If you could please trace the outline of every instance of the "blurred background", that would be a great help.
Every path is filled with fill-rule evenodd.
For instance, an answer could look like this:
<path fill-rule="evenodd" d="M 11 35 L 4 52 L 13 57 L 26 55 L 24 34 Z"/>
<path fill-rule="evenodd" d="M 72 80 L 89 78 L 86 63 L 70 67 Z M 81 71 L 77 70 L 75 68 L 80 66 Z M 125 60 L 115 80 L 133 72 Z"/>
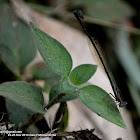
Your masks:
<path fill-rule="evenodd" d="M 49 93 L 50 87 L 55 80 L 54 79 L 49 81 L 47 75 L 44 80 L 44 74 L 38 75 L 35 70 L 39 68 L 42 69 L 42 65 L 40 63 L 40 56 L 36 54 L 36 50 L 27 24 L 30 20 L 43 30 L 52 35 L 66 46 L 68 42 L 70 47 L 66 48 L 72 53 L 73 60 L 78 61 L 79 58 L 82 64 L 88 62 L 88 55 L 84 56 L 85 50 L 79 47 L 76 42 L 81 41 L 79 38 L 83 38 L 83 31 L 73 14 L 73 10 L 79 9 L 83 12 L 84 16 L 83 22 L 91 36 L 93 36 L 99 43 L 103 51 L 112 72 L 121 91 L 124 100 L 128 102 L 125 112 L 129 113 L 129 121 L 130 119 L 133 135 L 131 140 L 140 139 L 140 6 L 140 0 L 23 0 L 0 0 L 0 75 L 0 84 L 7 81 L 22 80 L 37 83 L 38 79 L 40 81 L 39 85 L 47 92 Z M 7 112 L 8 105 L 3 97 L 0 97 L 0 112 Z M 100 129 L 101 133 L 97 132 L 99 136 L 102 136 L 106 128 L 102 125 Z M 111 128 L 106 139 L 113 139 L 108 136 L 112 134 Z M 79 48 L 80 49 L 79 53 L 76 52 L 76 48 L 74 50 L 74 46 Z M 4 119 L 8 121 L 8 115 L 4 115 Z M 45 86 L 40 83 L 45 80 Z M 80 63 L 77 62 L 73 64 L 75 66 Z M 130 139 L 124 136 L 124 140 Z M 85 48 L 89 48 L 87 43 Z M 94 125 L 95 131 L 97 125 Z M 114 129 L 115 133 L 118 131 Z M 46 17 L 47 21 L 44 21 Z M 32 71 L 29 73 L 29 69 Z M 97 83 L 100 83 L 100 79 Z M 89 62 L 92 60 L 91 57 Z"/>

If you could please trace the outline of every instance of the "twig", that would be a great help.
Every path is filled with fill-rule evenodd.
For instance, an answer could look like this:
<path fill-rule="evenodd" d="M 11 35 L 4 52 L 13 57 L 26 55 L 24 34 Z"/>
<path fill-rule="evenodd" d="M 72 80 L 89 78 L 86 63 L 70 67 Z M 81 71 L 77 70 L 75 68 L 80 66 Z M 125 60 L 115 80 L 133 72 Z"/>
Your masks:
<path fill-rule="evenodd" d="M 64 137 L 68 136 L 71 136 L 75 138 L 77 140 L 82 140 L 86 139 L 91 140 L 102 140 L 99 138 L 94 134 L 93 133 L 94 129 L 89 130 L 87 129 L 85 130 L 76 131 L 70 132 L 59 132 L 55 133 L 57 137 L 58 136 Z"/>

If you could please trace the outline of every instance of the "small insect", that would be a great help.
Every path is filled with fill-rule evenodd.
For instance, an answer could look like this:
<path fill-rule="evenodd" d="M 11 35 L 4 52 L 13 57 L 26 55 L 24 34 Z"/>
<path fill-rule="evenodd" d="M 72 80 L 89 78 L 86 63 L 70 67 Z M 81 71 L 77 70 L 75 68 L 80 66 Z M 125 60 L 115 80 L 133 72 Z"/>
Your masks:
<path fill-rule="evenodd" d="M 125 100 L 124 102 L 120 91 L 119 88 L 118 88 L 114 78 L 110 70 L 109 70 L 107 65 L 104 61 L 103 55 L 101 55 L 98 49 L 96 44 L 98 43 L 96 42 L 94 42 L 92 38 L 86 29 L 84 25 L 81 20 L 83 16 L 82 12 L 80 10 L 76 10 L 75 9 L 74 14 L 81 26 L 88 37 L 91 43 L 92 43 L 92 47 L 96 54 L 96 56 L 100 59 L 98 59 L 102 65 L 103 68 L 109 80 L 113 90 L 115 96 L 114 96 L 110 93 L 114 98 L 117 103 L 118 101 L 119 107 L 124 107 L 128 104 L 127 103 Z"/>

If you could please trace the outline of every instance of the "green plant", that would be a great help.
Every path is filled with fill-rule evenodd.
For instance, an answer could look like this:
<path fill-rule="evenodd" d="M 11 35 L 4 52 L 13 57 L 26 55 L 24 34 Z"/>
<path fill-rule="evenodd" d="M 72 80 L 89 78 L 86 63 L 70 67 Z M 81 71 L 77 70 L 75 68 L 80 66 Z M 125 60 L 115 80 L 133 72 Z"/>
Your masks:
<path fill-rule="evenodd" d="M 108 95 L 108 93 L 99 87 L 94 85 L 89 85 L 85 86 L 82 84 L 85 84 L 92 76 L 96 71 L 97 67 L 96 65 L 88 64 L 84 64 L 79 66 L 75 68 L 71 71 L 72 67 L 72 60 L 70 55 L 63 46 L 63 45 L 39 29 L 31 23 L 31 29 L 35 42 L 37 43 L 38 49 L 44 60 L 49 66 L 52 70 L 61 75 L 62 75 L 62 78 L 60 82 L 53 86 L 50 92 L 49 99 L 49 104 L 53 104 L 51 103 L 58 98 L 58 95 L 65 93 L 65 95 L 61 96 L 62 97 L 57 100 L 57 102 L 65 102 L 76 98 L 79 97 L 82 102 L 89 108 L 94 112 L 99 115 L 105 119 L 118 125 L 125 128 L 126 127 L 123 121 L 115 103 L 112 98 Z M 83 87 L 80 86 L 83 85 Z"/>
<path fill-rule="evenodd" d="M 49 91 L 49 104 L 45 107 L 47 111 L 53 104 L 60 102 L 62 103 L 78 98 L 90 109 L 98 115 L 111 122 L 121 127 L 126 128 L 125 124 L 113 99 L 109 96 L 107 92 L 97 86 L 87 84 L 87 82 L 93 75 L 96 71 L 97 67 L 96 65 L 88 64 L 83 64 L 77 67 L 72 70 L 72 59 L 70 55 L 63 45 L 56 40 L 45 33 L 31 23 L 30 25 L 32 34 L 35 41 L 37 45 L 39 51 L 42 57 L 52 71 L 48 71 L 50 78 L 54 77 L 52 82 L 54 82 L 55 77 L 57 82 L 51 85 L 52 86 Z M 0 85 L 0 95 L 1 95 L 28 109 L 32 110 L 33 112 L 38 113 L 44 114 L 45 112 L 44 105 L 44 101 L 42 92 L 39 88 L 34 85 L 21 81 L 17 81 L 15 82 L 6 82 Z M 43 75 L 37 74 L 39 69 L 33 68 L 32 71 L 33 74 L 38 76 L 37 78 L 43 77 Z M 66 106 L 66 114 L 61 110 L 63 112 L 65 117 L 61 120 L 65 120 L 67 123 L 68 115 L 68 111 Z M 39 70 L 42 70 L 44 74 L 44 78 L 49 76 L 46 73 L 46 66 Z M 51 72 L 54 70 L 55 74 Z M 64 128 L 60 129 L 64 131 Z M 66 129 L 66 123 L 65 126 Z"/>

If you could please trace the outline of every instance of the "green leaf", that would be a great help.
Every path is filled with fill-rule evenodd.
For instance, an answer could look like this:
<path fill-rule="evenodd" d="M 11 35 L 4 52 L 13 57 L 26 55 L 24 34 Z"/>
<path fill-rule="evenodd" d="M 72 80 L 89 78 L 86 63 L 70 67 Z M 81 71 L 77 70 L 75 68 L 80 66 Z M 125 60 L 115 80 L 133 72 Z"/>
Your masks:
<path fill-rule="evenodd" d="M 40 63 L 36 65 L 31 68 L 31 74 L 32 74 L 34 79 L 43 80 L 51 79 L 55 79 L 57 81 L 61 79 L 61 76 L 51 70 L 48 66 L 48 65 L 45 64 L 45 65 L 41 63 Z"/>
<path fill-rule="evenodd" d="M 97 65 L 87 64 L 82 64 L 84 65 L 80 65 L 72 70 L 72 72 L 71 72 L 69 77 L 72 83 L 77 86 L 81 85 L 87 82 L 92 76 L 96 71 L 97 69 Z"/>
<path fill-rule="evenodd" d="M 112 98 L 109 96 L 107 92 L 100 88 L 94 85 L 91 85 L 84 87 L 79 90 L 79 93 L 80 99 L 87 107 L 100 116 L 109 121 L 121 127 L 126 128 L 126 126 L 124 122 L 116 105 Z"/>
<path fill-rule="evenodd" d="M 43 104 L 44 102 L 43 95 L 40 89 L 33 85 L 22 81 L 18 81 L 14 82 L 6 82 L 0 85 L 0 95 L 8 98 L 9 99 L 10 99 L 15 102 L 27 108 L 33 110 L 31 111 L 42 113 L 42 114 L 44 113 Z"/>
<path fill-rule="evenodd" d="M 62 102 L 62 104 L 61 102 L 58 110 L 56 114 L 54 123 L 53 128 L 54 129 L 58 128 L 57 132 L 58 131 L 61 132 L 65 131 L 66 128 L 68 124 L 68 108 L 66 103 L 64 102 Z"/>
<path fill-rule="evenodd" d="M 63 45 L 53 38 L 51 37 L 47 34 L 42 31 L 34 25 L 32 23 L 30 24 L 32 33 L 35 41 L 37 44 L 38 49 L 44 60 L 49 66 L 52 70 L 59 74 L 64 75 L 68 75 L 71 70 L 72 66 L 72 60 L 70 55 L 64 47 Z"/>
<path fill-rule="evenodd" d="M 56 84 L 58 81 L 54 79 L 47 79 L 46 81 L 45 79 L 45 84 L 43 88 L 44 91 L 48 93 L 50 93 L 52 86 Z"/>
<path fill-rule="evenodd" d="M 14 126 L 15 130 L 17 127 L 20 127 L 26 124 L 27 122 L 28 124 L 29 118 L 30 117 L 34 114 L 36 113 L 28 109 L 27 108 L 20 105 L 8 99 L 6 99 L 6 106 L 8 113 L 9 118 L 11 123 L 12 123 L 16 126 Z"/>
<path fill-rule="evenodd" d="M 34 58 L 36 53 L 36 49 L 33 43 L 33 39 L 32 38 L 31 33 L 27 25 L 24 23 L 18 18 L 16 16 L 14 13 L 12 8 L 10 8 L 8 4 L 4 4 L 0 5 L 0 28 L 0 58 L 8 68 L 10 70 L 17 76 L 20 76 L 20 74 L 23 70 L 26 65 Z"/>
<path fill-rule="evenodd" d="M 69 101 L 74 100 L 77 98 L 78 98 L 78 94 L 75 92 L 71 92 L 73 93 L 68 93 L 60 99 L 56 101 L 58 102 L 55 103 L 61 102 L 65 102 Z M 51 101 L 55 99 L 59 94 L 55 92 L 50 91 L 52 92 L 51 93 L 49 97 L 50 97 L 49 100 Z M 53 97 L 52 98 L 52 96 L 53 96 Z"/>
<path fill-rule="evenodd" d="M 61 85 L 57 84 L 53 86 L 50 92 L 49 97 L 49 102 L 50 102 L 56 98 L 56 97 L 60 94 L 64 92 L 60 92 L 59 86 Z M 78 96 L 77 92 L 73 91 L 75 92 L 70 93 L 66 93 L 66 95 L 64 96 L 55 103 L 61 102 L 65 102 L 73 100 L 77 98 L 78 98 Z"/>
<path fill-rule="evenodd" d="M 43 90 L 47 92 L 48 94 L 50 91 L 51 87 L 57 83 L 57 82 L 61 80 L 62 76 L 59 75 L 51 70 L 46 63 L 44 66 L 44 63 L 39 63 L 31 68 L 31 73 L 33 77 L 33 79 L 41 80 L 45 80 L 45 84 L 43 88 Z"/>
<path fill-rule="evenodd" d="M 8 67 L 15 75 L 19 76 L 20 74 L 19 67 L 18 58 L 18 54 L 12 49 L 8 46 L 3 45 L 5 44 L 0 44 L 0 58 L 4 63 L 7 67 L 6 68 Z"/>
<path fill-rule="evenodd" d="M 78 97 L 77 90 L 78 92 L 78 88 L 70 84 L 68 79 L 67 77 L 63 77 L 63 80 L 52 87 L 51 92 L 50 90 L 49 101 L 51 101 L 56 98 L 59 94 L 64 93 L 66 93 L 66 95 L 61 98 L 58 102 L 64 102 L 76 99 Z"/>
<path fill-rule="evenodd" d="M 71 84 L 71 83 L 68 77 L 64 76 L 61 81 L 60 86 L 61 92 L 66 93 L 71 93 L 77 89 L 78 87 L 75 86 Z"/>

